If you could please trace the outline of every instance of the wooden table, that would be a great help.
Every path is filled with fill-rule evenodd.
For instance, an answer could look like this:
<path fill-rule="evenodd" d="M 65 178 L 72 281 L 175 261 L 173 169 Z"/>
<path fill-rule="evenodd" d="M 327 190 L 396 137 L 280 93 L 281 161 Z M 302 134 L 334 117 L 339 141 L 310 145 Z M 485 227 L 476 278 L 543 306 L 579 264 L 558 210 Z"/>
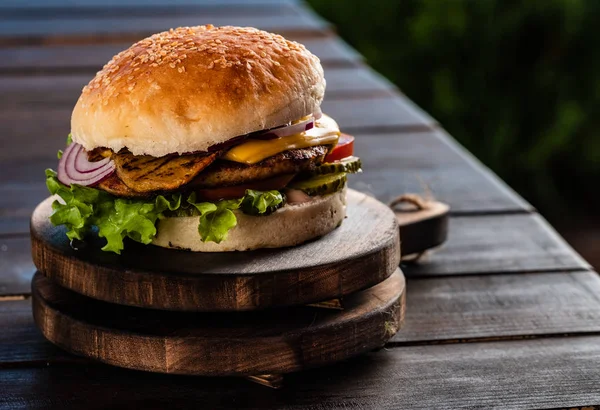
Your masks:
<path fill-rule="evenodd" d="M 452 139 L 436 121 L 365 64 L 360 55 L 336 36 L 331 26 L 298 1 L 245 0 L 87 0 L 72 8 L 67 0 L 10 0 L 0 3 L 0 123 L 2 147 L 0 155 L 0 407 L 12 408 L 54 406 L 138 408 L 172 406 L 211 408 L 437 408 L 441 407 L 558 408 L 600 404 L 600 280 L 595 272 L 562 240 L 534 209 Z M 323 60 L 328 86 L 324 110 L 338 120 L 344 130 L 357 136 L 357 151 L 363 160 L 365 172 L 352 180 L 353 187 L 373 194 L 384 202 L 401 193 L 429 191 L 453 207 L 448 244 L 418 265 L 403 267 L 408 277 L 408 309 L 406 325 L 383 350 L 327 368 L 288 376 L 285 389 L 271 390 L 240 379 L 213 379 L 150 374 L 107 367 L 65 353 L 44 340 L 33 324 L 29 296 L 34 269 L 30 257 L 28 220 L 34 206 L 46 196 L 43 169 L 56 166 L 56 150 L 62 146 L 69 129 L 70 114 L 81 88 L 112 55 L 136 39 L 171 27 L 204 23 L 250 25 L 280 33 L 304 43 Z"/>

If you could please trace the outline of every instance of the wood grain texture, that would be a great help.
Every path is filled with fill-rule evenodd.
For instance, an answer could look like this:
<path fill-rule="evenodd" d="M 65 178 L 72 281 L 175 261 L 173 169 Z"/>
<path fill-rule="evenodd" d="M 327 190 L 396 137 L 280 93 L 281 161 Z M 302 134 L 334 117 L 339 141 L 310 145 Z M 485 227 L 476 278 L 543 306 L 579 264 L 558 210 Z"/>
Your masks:
<path fill-rule="evenodd" d="M 531 272 L 549 270 L 581 270 L 590 269 L 589 264 L 582 259 L 553 229 L 542 217 L 536 214 L 524 214 L 522 215 L 496 215 L 471 217 L 455 217 L 450 219 L 448 240 L 442 248 L 416 264 L 407 265 L 405 271 L 406 275 L 417 276 L 458 275 L 509 272 Z"/>
<path fill-rule="evenodd" d="M 58 286 L 38 272 L 32 282 L 34 320 L 46 338 L 58 346 L 74 353 L 120 367 L 163 373 L 220 376 L 235 376 L 288 373 L 333 363 L 382 346 L 401 326 L 404 318 L 405 286 L 403 274 L 398 269 L 391 277 L 376 286 L 345 298 L 345 311 L 337 311 L 302 307 L 251 313 L 201 314 L 159 311 L 120 306 L 94 300 Z"/>
<path fill-rule="evenodd" d="M 562 273 L 547 273 L 475 276 L 432 279 L 409 279 L 408 284 L 406 323 L 402 330 L 392 339 L 391 343 L 405 343 L 443 341 L 460 341 L 476 339 L 512 338 L 573 333 L 600 332 L 600 277 L 594 272 Z"/>
<path fill-rule="evenodd" d="M 449 219 L 449 208 L 446 204 L 436 201 L 424 201 L 427 208 L 423 209 L 416 209 L 413 207 L 407 209 L 397 206 L 393 208 L 399 226 L 401 242 L 401 254 L 403 259 L 408 256 L 412 256 L 423 253 L 427 250 L 437 247 L 443 244 L 447 238 Z"/>
<path fill-rule="evenodd" d="M 370 193 L 386 203 L 399 195 L 407 193 L 417 193 L 426 197 L 430 195 L 435 199 L 448 204 L 452 213 L 477 213 L 531 211 L 532 207 L 496 176 L 441 131 L 412 133 L 393 132 L 375 133 L 356 131 L 355 152 L 361 159 L 364 172 L 351 178 L 350 183 L 353 188 Z"/>
<path fill-rule="evenodd" d="M 40 46 L 0 48 L 0 73 L 26 74 L 63 73 L 70 73 L 74 72 L 94 74 L 114 55 L 130 46 L 131 42 L 115 44 Z M 347 44 L 337 37 L 329 36 L 316 38 L 298 38 L 309 50 L 320 58 L 322 64 L 326 69 L 331 66 L 355 66 L 364 58 Z M 294 40 L 295 36 L 290 36 L 289 40 Z"/>
<path fill-rule="evenodd" d="M 349 189 L 347 196 L 347 217 L 339 228 L 319 239 L 294 247 L 243 252 L 208 253 L 183 251 L 144 245 L 129 240 L 121 255 L 102 251 L 104 240 L 92 234 L 87 240 L 87 246 L 77 251 L 70 247 L 64 226 L 54 227 L 49 220 L 53 198 L 47 198 L 33 213 L 31 227 L 33 260 L 38 270 L 61 285 L 88 296 L 113 303 L 159 309 L 205 311 L 237 311 L 305 304 L 336 298 L 373 286 L 391 275 L 397 268 L 400 261 L 400 249 L 398 227 L 393 212 L 378 200 Z"/>
<path fill-rule="evenodd" d="M 377 111 L 377 104 L 383 104 L 379 110 L 388 112 L 387 122 L 392 125 L 398 117 L 402 120 L 396 124 L 402 130 L 402 124 L 412 124 L 417 128 L 424 126 L 417 117 L 411 120 L 411 111 L 401 111 L 403 106 L 393 104 L 397 99 L 364 98 L 357 100 L 332 102 L 326 110 L 336 119 L 344 130 L 357 136 L 357 151 L 364 163 L 365 172 L 350 179 L 350 185 L 362 191 L 371 192 L 385 202 L 401 193 L 410 192 L 422 192 L 424 185 L 429 186 L 437 198 L 449 204 L 454 211 L 467 212 L 474 211 L 479 212 L 530 209 L 528 205 L 488 171 L 482 169 L 433 133 L 413 133 L 366 134 L 351 126 L 374 124 L 371 115 Z M 34 206 L 47 195 L 42 171 L 47 168 L 57 168 L 56 151 L 63 148 L 70 125 L 71 107 L 51 106 L 37 107 L 32 103 L 28 107 L 0 110 L 0 120 L 4 132 L 0 137 L 3 148 L 0 152 L 0 233 L 27 233 L 28 216 L 33 210 Z"/>
<path fill-rule="evenodd" d="M 158 1 L 151 0 L 146 2 L 128 0 L 124 1 L 112 0 L 104 2 L 100 1 L 52 1 L 36 0 L 24 2 L 20 1 L 6 0 L 0 3 L 0 9 L 3 18 L 30 18 L 34 17 L 43 18 L 70 17 L 102 17 L 106 18 L 123 16 L 124 15 L 132 17 L 153 15 L 172 16 L 191 14 L 209 13 L 234 14 L 242 15 L 250 13 L 271 14 L 298 9 L 298 1 L 290 0 L 253 0 L 249 1 L 239 0 L 214 0 L 192 1 L 188 0 Z"/>
<path fill-rule="evenodd" d="M 0 236 L 0 296 L 29 294 L 30 288 L 29 284 L 35 269 L 31 259 L 31 250 L 30 239 L 28 236 L 6 237 Z"/>
<path fill-rule="evenodd" d="M 430 191 L 436 199 L 449 204 L 453 213 L 474 213 L 528 211 L 532 208 L 495 176 L 454 146 L 442 133 L 398 133 L 368 134 L 356 132 L 356 151 L 363 163 L 364 172 L 350 177 L 350 184 L 353 188 L 370 193 L 386 203 L 401 193 Z M 3 148 L 0 152 L 0 233 L 23 233 L 28 231 L 28 219 L 36 204 L 47 195 L 43 175 L 44 168 L 57 168 L 56 150 L 64 147 L 65 135 L 64 130 L 68 130 L 70 110 L 47 108 L 40 111 L 0 112 L 0 118 L 6 126 L 6 134 L 0 135 L 0 141 L 4 141 Z M 11 144 L 12 140 L 19 140 L 23 144 Z M 343 125 L 345 117 L 337 118 Z M 28 150 L 20 149 L 25 144 Z"/>
<path fill-rule="evenodd" d="M 347 98 L 341 100 L 326 98 L 322 105 L 323 111 L 338 121 L 341 126 L 351 132 L 366 132 L 370 130 L 384 131 L 389 130 L 416 131 L 432 130 L 436 125 L 436 121 L 406 97 L 398 94 L 390 97 L 364 98 Z"/>
<path fill-rule="evenodd" d="M 29 0 L 26 2 L 19 0 L 4 0 L 0 5 L 0 10 L 21 10 L 26 11 L 45 10 L 82 9 L 84 10 L 101 8 L 116 8 L 117 10 L 121 7 L 134 7 L 141 10 L 148 9 L 152 10 L 156 7 L 164 8 L 166 4 L 164 0 L 80 0 L 76 1 L 70 0 Z M 283 5 L 298 4 L 299 0 L 169 0 L 168 5 L 175 6 L 225 7 L 251 6 L 253 7 L 270 6 L 270 7 Z"/>
<path fill-rule="evenodd" d="M 0 370 L 0 383 L 4 394 L 0 396 L 0 406 L 9 409 L 32 407 L 108 408 L 189 407 L 202 403 L 203 408 L 358 409 L 423 409 L 446 408 L 458 409 L 491 408 L 503 409 L 564 408 L 600 403 L 600 392 L 596 386 L 600 377 L 600 337 L 576 337 L 503 342 L 432 346 L 419 346 L 385 349 L 328 367 L 286 376 L 283 390 L 270 390 L 238 379 L 226 378 L 200 378 L 145 373 L 98 366 L 67 366 Z"/>
<path fill-rule="evenodd" d="M 433 343 L 497 339 L 507 339 L 551 336 L 565 334 L 596 334 L 600 331 L 599 280 L 594 272 L 561 273 L 551 273 L 479 276 L 427 279 L 409 279 L 407 286 L 407 310 L 405 324 L 400 332 L 388 344 L 388 348 L 408 344 Z M 0 302 L 0 328 L 10 330 L 0 333 L 0 366 L 14 366 L 32 363 L 47 363 L 59 365 L 75 360 L 74 356 L 64 353 L 44 340 L 34 326 L 30 300 Z"/>
<path fill-rule="evenodd" d="M 324 36 L 330 25 L 308 9 L 299 9 L 291 13 L 285 12 L 278 14 L 261 14 L 231 15 L 219 13 L 211 14 L 203 13 L 179 16 L 143 16 L 129 17 L 122 15 L 109 18 L 95 17 L 60 17 L 49 19 L 42 17 L 26 18 L 22 17 L 3 20 L 0 26 L 0 46 L 15 46 L 49 44 L 76 44 L 136 41 L 147 36 L 176 27 L 209 24 L 217 26 L 231 25 L 238 26 L 249 26 L 284 35 Z"/>
<path fill-rule="evenodd" d="M 15 161 L 14 166 L 19 167 L 19 159 L 55 158 L 56 150 L 64 147 L 66 136 L 70 130 L 70 119 L 73 108 L 71 104 L 60 105 L 38 104 L 32 102 L 26 106 L 13 106 L 0 110 L 0 123 L 4 126 L 0 141 L 4 148 L 0 154 L 0 162 L 5 165 Z M 324 103 L 324 111 L 335 119 L 343 130 L 349 133 L 364 134 L 369 129 L 378 129 L 379 125 L 402 131 L 431 129 L 433 125 L 427 117 L 420 116 L 419 112 L 411 108 L 412 102 L 401 96 L 395 96 L 371 98 L 365 97 L 353 100 L 337 100 L 327 94 Z M 19 171 L 10 169 L 11 176 L 19 177 Z M 23 145 L 28 145 L 32 149 L 27 152 L 19 148 Z M 62 91 L 56 91 L 57 95 L 56 99 L 60 102 Z M 75 94 L 71 97 L 66 96 L 67 100 L 78 98 Z M 19 140 L 20 144 L 12 146 L 12 142 Z M 6 180 L 9 175 L 4 175 L 1 179 Z M 393 140 L 388 144 L 395 144 Z"/>
<path fill-rule="evenodd" d="M 28 299 L 19 301 L 0 301 L 0 308 L 0 343 L 0 369 L 10 367 L 52 363 L 58 363 L 65 364 L 83 361 L 81 359 L 62 350 L 47 342 L 33 323 L 32 306 L 32 301 Z"/>
<path fill-rule="evenodd" d="M 23 110 L 32 108 L 41 109 L 45 106 L 52 107 L 63 107 L 72 109 L 80 96 L 82 89 L 93 77 L 95 73 L 87 73 L 85 74 L 78 74 L 43 76 L 24 76 L 26 75 L 0 77 L 0 91 L 4 97 L 0 102 L 0 108 Z M 384 93 L 391 95 L 394 89 L 393 85 L 368 67 L 333 68 L 327 69 L 325 76 L 327 83 L 327 97 L 331 100 L 340 99 L 349 94 L 354 95 L 374 95 Z"/>
<path fill-rule="evenodd" d="M 538 215 L 497 215 L 462 217 L 454 217 L 450 219 L 448 240 L 441 249 L 436 250 L 416 264 L 404 265 L 404 272 L 410 277 L 456 275 L 471 275 L 497 273 L 575 270 L 589 270 L 589 264 L 583 260 Z M 8 252 L 4 252 L 1 264 L 4 270 L 0 274 L 0 287 L 8 294 L 21 294 L 29 292 L 29 281 L 35 270 L 30 258 L 30 249 L 26 239 L 1 238 L 2 243 L 8 246 Z"/>

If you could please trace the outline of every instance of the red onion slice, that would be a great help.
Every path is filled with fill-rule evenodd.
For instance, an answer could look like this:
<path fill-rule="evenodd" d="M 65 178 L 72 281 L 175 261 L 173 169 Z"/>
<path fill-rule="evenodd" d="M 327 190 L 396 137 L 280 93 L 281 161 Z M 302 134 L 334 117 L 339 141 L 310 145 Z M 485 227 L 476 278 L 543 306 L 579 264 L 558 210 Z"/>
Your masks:
<path fill-rule="evenodd" d="M 81 145 L 72 142 L 66 149 L 59 161 L 58 170 L 58 178 L 60 182 L 66 185 L 76 184 L 86 186 L 92 186 L 97 184 L 112 174 L 115 170 L 114 162 L 110 160 L 105 162 L 102 160 L 94 163 L 87 160 L 87 154 Z M 83 172 L 77 169 L 78 162 L 81 166 L 91 170 Z M 97 163 L 104 162 L 104 165 L 94 168 Z"/>
<path fill-rule="evenodd" d="M 74 165 L 76 170 L 81 173 L 87 173 L 95 171 L 104 166 L 110 162 L 110 158 L 108 157 L 96 162 L 90 162 L 87 157 L 87 153 L 85 151 L 81 145 L 75 157 L 75 163 Z"/>
<path fill-rule="evenodd" d="M 274 139 L 296 134 L 301 133 L 313 128 L 315 119 L 312 115 L 311 117 L 303 121 L 291 125 L 287 125 L 275 128 L 257 133 L 251 136 L 250 138 L 267 140 Z"/>

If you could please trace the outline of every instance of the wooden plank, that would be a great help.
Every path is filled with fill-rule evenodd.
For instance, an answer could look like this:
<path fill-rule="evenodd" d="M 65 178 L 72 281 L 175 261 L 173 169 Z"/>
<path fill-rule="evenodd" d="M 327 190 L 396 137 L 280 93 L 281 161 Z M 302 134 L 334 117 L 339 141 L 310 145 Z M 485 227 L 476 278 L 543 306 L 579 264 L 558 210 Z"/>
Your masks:
<path fill-rule="evenodd" d="M 392 343 L 407 343 L 441 341 L 462 341 L 472 339 L 509 338 L 587 332 L 600 332 L 600 277 L 594 272 L 583 272 L 472 276 L 432 279 L 410 279 L 407 286 L 407 311 L 404 328 L 392 339 Z"/>
<path fill-rule="evenodd" d="M 52 73 L 73 72 L 90 73 L 90 77 L 104 65 L 114 55 L 130 46 L 131 42 L 126 43 L 86 45 L 40 46 L 0 48 L 0 73 L 15 73 L 19 74 L 30 73 Z M 318 38 L 299 38 L 298 40 L 321 59 L 321 63 L 326 67 L 333 66 L 349 66 L 358 64 L 363 58 L 353 49 L 339 38 L 332 36 Z M 297 38 L 292 36 L 288 39 L 293 40 Z"/>
<path fill-rule="evenodd" d="M 37 363 L 65 363 L 81 361 L 74 356 L 65 352 L 46 341 L 34 324 L 31 308 L 31 299 L 14 301 L 0 301 L 0 321 L 3 330 L 0 334 L 0 369 L 16 363 L 23 365 Z"/>
<path fill-rule="evenodd" d="M 0 10 L 22 10 L 24 11 L 54 9 L 94 9 L 100 7 L 113 8 L 126 7 L 147 8 L 164 7 L 166 4 L 172 6 L 189 6 L 212 7 L 226 6 L 227 7 L 237 7 L 247 5 L 255 7 L 265 6 L 274 7 L 281 5 L 298 4 L 299 0 L 28 0 L 25 2 L 21 0 L 3 0 L 0 4 Z"/>
<path fill-rule="evenodd" d="M 336 365 L 289 376 L 284 380 L 285 388 L 279 391 L 260 388 L 238 379 L 196 378 L 168 376 L 109 368 L 105 366 L 70 366 L 35 368 L 19 368 L 0 370 L 0 384 L 4 390 L 0 403 L 4 408 L 41 407 L 59 407 L 88 408 L 92 402 L 94 407 L 143 407 L 150 403 L 154 406 L 182 407 L 201 402 L 205 408 L 237 408 L 251 403 L 253 408 L 259 407 L 331 409 L 335 408 L 358 409 L 368 408 L 387 409 L 411 408 L 418 409 L 445 408 L 507 408 L 516 409 L 570 407 L 600 403 L 600 391 L 597 386 L 600 375 L 600 336 L 522 341 L 432 346 L 418 346 L 387 349 Z"/>
<path fill-rule="evenodd" d="M 329 24 L 312 12 L 305 9 L 298 9 L 298 12 L 264 15 L 260 14 L 234 15 L 225 15 L 218 13 L 211 15 L 203 13 L 196 15 L 172 16 L 147 16 L 129 17 L 121 16 L 108 18 L 80 17 L 47 19 L 43 18 L 14 18 L 3 20 L 0 26 L 0 46 L 46 44 L 73 44 L 134 41 L 158 32 L 181 26 L 192 26 L 206 24 L 212 24 L 216 26 L 230 25 L 239 26 L 250 26 L 284 35 L 288 35 L 323 36 L 329 28 Z"/>
<path fill-rule="evenodd" d="M 18 1 L 8 0 L 0 3 L 1 18 L 28 18 L 37 17 L 46 18 L 83 16 L 106 17 L 122 16 L 167 15 L 178 15 L 193 12 L 238 14 L 251 13 L 269 14 L 297 9 L 299 5 L 297 0 L 253 0 L 249 1 L 239 0 L 177 0 L 167 1 L 161 0 L 139 1 L 134 0 L 82 1 L 43 1 L 38 0 Z"/>
<path fill-rule="evenodd" d="M 0 160 L 19 160 L 23 158 L 53 157 L 56 150 L 64 146 L 64 139 L 70 130 L 70 118 L 72 110 L 72 104 L 65 104 L 73 98 L 68 96 L 60 97 L 62 91 L 56 91 L 56 99 L 65 101 L 64 105 L 59 104 L 50 106 L 43 104 L 37 105 L 32 102 L 26 106 L 7 108 L 0 110 L 0 122 L 3 126 L 3 132 L 0 137 L 4 149 L 0 151 Z M 433 127 L 432 119 L 421 114 L 420 109 L 415 109 L 409 100 L 401 96 L 336 100 L 334 94 L 331 98 L 328 94 L 324 103 L 324 111 L 336 119 L 344 131 L 351 133 L 359 133 L 371 128 L 379 128 L 383 125 L 388 128 L 402 131 L 417 130 L 426 130 Z M 28 150 L 20 149 L 24 146 L 28 146 Z M 19 140 L 19 146 L 12 143 Z M 49 152 L 48 147 L 56 147 Z"/>
<path fill-rule="evenodd" d="M 590 269 L 589 265 L 565 243 L 539 215 L 530 214 L 520 215 L 499 215 L 460 217 L 451 217 L 448 241 L 442 248 L 418 263 L 404 266 L 403 271 L 408 277 L 424 277 L 431 276 L 553 271 L 569 271 Z M 29 282 L 34 272 L 34 267 L 31 261 L 28 236 L 20 236 L 0 237 L 0 243 L 8 248 L 0 262 L 0 289 L 4 288 L 4 294 L 22 294 L 29 293 Z M 28 219 L 22 218 L 21 224 L 18 228 L 22 234 L 28 227 Z M 26 213 L 24 205 L 19 212 Z M 5 229 L 1 218 L 0 227 Z"/>
<path fill-rule="evenodd" d="M 30 284 L 32 276 L 35 271 L 31 257 L 31 249 L 30 240 L 27 234 L 22 236 L 10 237 L 0 236 L 0 296 L 30 294 Z"/>
<path fill-rule="evenodd" d="M 399 130 L 407 132 L 429 130 L 436 126 L 436 121 L 402 94 L 391 97 L 331 99 L 326 96 L 322 109 L 338 121 L 341 126 L 353 132 L 386 131 Z"/>
<path fill-rule="evenodd" d="M 467 216 L 450 218 L 448 240 L 438 251 L 416 264 L 412 264 L 402 269 L 406 274 L 412 276 L 464 275 L 469 274 L 520 272 L 532 272 L 548 270 L 558 271 L 567 270 L 590 269 L 589 265 L 568 245 L 540 215 L 535 214 Z"/>
<path fill-rule="evenodd" d="M 93 78 L 93 74 L 73 74 L 69 75 L 39 76 L 10 76 L 0 77 L 0 93 L 3 97 L 0 103 L 1 108 L 20 110 L 26 111 L 32 108 L 40 109 L 46 106 L 56 107 L 63 106 L 72 109 L 80 95 L 83 87 Z M 333 100 L 343 98 L 348 95 L 378 95 L 385 94 L 393 97 L 393 85 L 368 67 L 351 67 L 349 68 L 331 68 L 326 71 L 327 89 L 327 98 Z"/>
<path fill-rule="evenodd" d="M 349 128 L 349 132 L 356 132 L 355 151 L 362 161 L 364 172 L 352 178 L 350 184 L 356 189 L 370 193 L 386 203 L 401 194 L 407 193 L 430 194 L 438 200 L 449 204 L 453 213 L 528 211 L 533 209 L 501 180 L 461 148 L 443 132 L 427 133 L 361 133 L 359 129 Z M 370 121 L 370 112 L 360 115 L 358 110 L 354 112 L 358 120 Z M 383 110 L 385 106 L 381 105 L 372 107 L 373 111 L 379 107 Z M 352 124 L 352 118 L 341 124 Z M 331 109 L 336 104 L 331 103 Z"/>
<path fill-rule="evenodd" d="M 595 272 L 574 272 L 570 273 L 549 273 L 481 276 L 470 277 L 409 280 L 405 324 L 387 346 L 399 346 L 405 344 L 523 338 L 600 332 L 600 279 Z M 67 354 L 62 354 L 44 341 L 35 329 L 29 300 L 0 302 L 0 327 L 11 330 L 0 334 L 0 368 L 7 363 L 27 363 L 42 362 L 61 363 L 73 359 Z"/>
<path fill-rule="evenodd" d="M 356 152 L 362 159 L 365 172 L 352 177 L 350 183 L 353 188 L 370 193 L 385 202 L 400 194 L 410 192 L 422 193 L 428 189 L 437 199 L 449 204 L 453 213 L 475 213 L 529 211 L 531 207 L 498 179 L 454 149 L 449 141 L 436 133 L 382 134 L 363 134 L 357 133 Z M 4 148 L 0 152 L 0 233 L 28 233 L 29 216 L 36 204 L 46 197 L 47 193 L 44 182 L 43 170 L 57 167 L 56 151 L 64 146 L 69 126 L 70 108 L 46 108 L 42 110 L 0 111 L 0 122 L 4 123 L 5 133 L 0 138 Z M 339 123 L 344 124 L 344 117 Z"/>

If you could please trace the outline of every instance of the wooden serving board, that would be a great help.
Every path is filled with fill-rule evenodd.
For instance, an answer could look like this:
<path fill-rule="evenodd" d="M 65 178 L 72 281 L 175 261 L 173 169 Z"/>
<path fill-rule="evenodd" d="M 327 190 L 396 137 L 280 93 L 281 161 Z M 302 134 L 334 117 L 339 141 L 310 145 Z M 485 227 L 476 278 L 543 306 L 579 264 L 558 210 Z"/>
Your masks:
<path fill-rule="evenodd" d="M 61 287 L 39 273 L 34 276 L 32 284 L 33 311 L 35 322 L 49 341 L 70 352 L 117 366 L 146 371 L 180 374 L 214 376 L 242 376 L 289 373 L 342 360 L 361 353 L 381 347 L 396 333 L 403 323 L 405 303 L 405 283 L 403 273 L 398 269 L 388 279 L 373 287 L 346 297 L 344 311 L 325 310 L 307 307 L 291 307 L 258 312 L 203 313 L 162 311 L 115 305 L 86 297 Z"/>
<path fill-rule="evenodd" d="M 347 217 L 341 226 L 326 236 L 296 247 L 245 252 L 199 253 L 169 249 L 129 242 L 121 255 L 100 251 L 104 240 L 92 234 L 84 248 L 75 251 L 70 245 L 63 227 L 54 227 L 48 220 L 51 210 L 52 198 L 45 199 L 34 211 L 31 222 L 32 256 L 38 270 L 61 286 L 93 298 L 119 304 L 148 308 L 184 311 L 242 311 L 282 306 L 301 305 L 342 297 L 377 284 L 390 276 L 397 269 L 400 259 L 398 227 L 393 211 L 373 197 L 348 189 Z"/>

